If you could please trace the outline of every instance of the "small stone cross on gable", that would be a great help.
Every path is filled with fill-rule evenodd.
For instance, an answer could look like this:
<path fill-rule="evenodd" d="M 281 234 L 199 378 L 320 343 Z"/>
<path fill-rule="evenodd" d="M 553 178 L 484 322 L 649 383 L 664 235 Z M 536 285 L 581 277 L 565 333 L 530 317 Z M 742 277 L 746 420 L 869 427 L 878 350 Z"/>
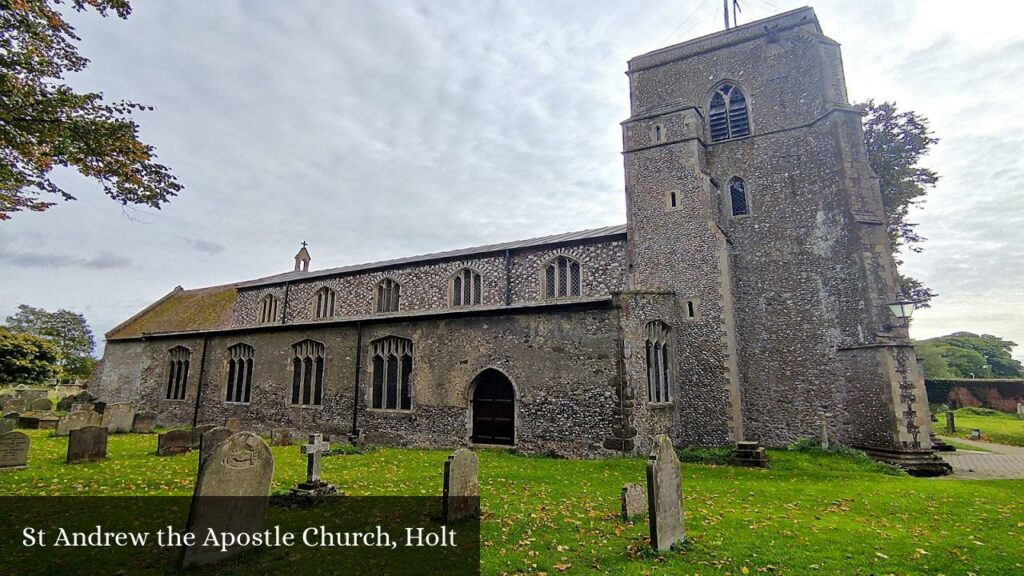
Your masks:
<path fill-rule="evenodd" d="M 309 434 L 309 444 L 301 446 L 301 453 L 307 456 L 307 483 L 314 484 L 320 482 L 321 464 L 321 454 L 330 450 L 330 443 L 323 441 L 321 434 Z"/>

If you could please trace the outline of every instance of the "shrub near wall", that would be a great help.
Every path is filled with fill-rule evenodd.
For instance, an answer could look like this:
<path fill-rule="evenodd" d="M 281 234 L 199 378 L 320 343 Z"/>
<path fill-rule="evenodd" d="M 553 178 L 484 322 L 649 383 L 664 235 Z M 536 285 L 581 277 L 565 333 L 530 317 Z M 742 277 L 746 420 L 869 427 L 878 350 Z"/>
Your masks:
<path fill-rule="evenodd" d="M 926 379 L 925 383 L 930 404 L 944 403 L 952 407 L 979 407 L 990 408 L 1004 412 L 1016 412 L 1017 403 L 1024 403 L 1024 379 Z"/>

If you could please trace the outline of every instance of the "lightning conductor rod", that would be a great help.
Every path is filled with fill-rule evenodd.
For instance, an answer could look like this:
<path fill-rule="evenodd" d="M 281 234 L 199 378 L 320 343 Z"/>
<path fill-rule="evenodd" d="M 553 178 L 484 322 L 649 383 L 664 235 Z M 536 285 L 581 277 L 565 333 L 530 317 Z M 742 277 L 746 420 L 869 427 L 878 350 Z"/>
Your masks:
<path fill-rule="evenodd" d="M 723 13 L 724 17 L 725 29 L 730 29 L 729 8 L 729 0 L 723 0 Z"/>

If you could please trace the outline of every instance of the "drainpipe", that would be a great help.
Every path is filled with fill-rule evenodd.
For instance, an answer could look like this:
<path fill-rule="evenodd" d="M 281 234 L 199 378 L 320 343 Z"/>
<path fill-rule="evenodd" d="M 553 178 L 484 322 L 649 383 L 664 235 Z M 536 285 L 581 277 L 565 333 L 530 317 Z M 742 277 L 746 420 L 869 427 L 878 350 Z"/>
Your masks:
<path fill-rule="evenodd" d="M 208 340 L 209 339 L 208 335 L 204 335 L 203 340 L 203 350 L 201 356 L 200 363 L 199 378 L 196 395 L 196 399 L 194 409 L 194 413 L 192 421 L 192 427 L 195 428 L 197 426 L 199 413 L 200 404 L 203 388 L 203 384 L 205 372 L 205 362 L 207 354 Z"/>
<path fill-rule="evenodd" d="M 358 403 L 360 395 L 361 354 L 362 340 L 363 333 L 361 321 L 357 321 L 357 340 L 355 352 L 355 367 L 354 390 L 352 424 L 352 429 L 351 434 L 354 438 L 358 433 Z"/>
<path fill-rule="evenodd" d="M 506 249 L 505 252 L 505 305 L 508 306 L 512 304 L 511 279 L 511 255 L 510 250 Z"/>

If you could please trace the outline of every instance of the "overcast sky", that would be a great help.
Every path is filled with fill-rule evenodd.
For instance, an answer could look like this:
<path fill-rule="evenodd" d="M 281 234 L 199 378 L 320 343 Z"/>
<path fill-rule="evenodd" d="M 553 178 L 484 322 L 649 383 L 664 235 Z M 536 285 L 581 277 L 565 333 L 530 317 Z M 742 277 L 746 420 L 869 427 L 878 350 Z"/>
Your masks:
<path fill-rule="evenodd" d="M 307 241 L 317 269 L 625 222 L 619 122 L 629 116 L 625 63 L 631 56 L 722 29 L 719 0 L 430 1 L 138 2 L 128 21 L 85 14 L 73 16 L 92 66 L 72 80 L 75 86 L 157 107 L 139 116 L 143 136 L 187 188 L 162 210 L 123 210 L 75 174 L 60 177 L 80 199 L 41 213 L 20 213 L 0 227 L 0 315 L 10 315 L 19 303 L 84 312 L 98 336 L 179 284 L 189 289 L 289 271 L 300 242 Z M 924 254 L 906 256 L 906 270 L 940 293 L 931 309 L 916 312 L 912 333 L 919 339 L 961 330 L 996 334 L 1024 344 L 1024 195 L 1016 187 L 1024 178 L 1024 101 L 1011 88 L 1024 74 L 1024 39 L 1019 2 L 887 1 L 859 0 L 813 4 L 825 33 L 842 44 L 850 99 L 893 100 L 928 117 L 941 142 L 925 163 L 943 177 L 913 217 L 928 240 Z M 741 24 L 801 5 L 784 0 L 742 0 Z"/>

